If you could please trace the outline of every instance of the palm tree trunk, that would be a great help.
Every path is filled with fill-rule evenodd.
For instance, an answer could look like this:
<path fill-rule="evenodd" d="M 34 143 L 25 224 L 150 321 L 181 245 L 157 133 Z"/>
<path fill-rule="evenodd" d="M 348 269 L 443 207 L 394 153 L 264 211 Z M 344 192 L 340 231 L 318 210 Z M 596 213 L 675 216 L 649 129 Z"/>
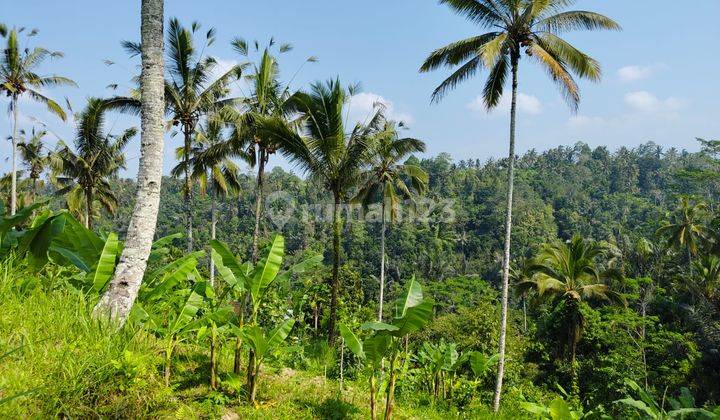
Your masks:
<path fill-rule="evenodd" d="M 107 290 L 94 309 L 94 316 L 108 316 L 122 326 L 126 320 L 137 296 L 146 267 L 155 231 L 160 199 L 163 160 L 164 104 L 163 21 L 164 23 L 163 0 L 141 0 L 141 49 L 142 55 L 141 90 L 141 148 L 135 205 L 127 232 L 125 244 L 114 277 Z"/>
<path fill-rule="evenodd" d="M 253 237 L 252 260 L 253 264 L 257 262 L 258 256 L 258 246 L 262 208 L 264 180 L 264 174 L 266 159 L 266 153 L 263 147 L 259 149 L 259 157 L 257 177 L 256 194 L 255 219 L 255 224 Z"/>
<path fill-rule="evenodd" d="M 340 198 L 338 194 L 335 194 L 333 213 L 333 262 L 332 275 L 331 292 L 330 315 L 328 325 L 328 344 L 334 344 L 336 334 L 335 330 L 337 314 L 339 283 L 340 244 L 341 225 L 340 208 Z"/>
<path fill-rule="evenodd" d="M 217 211 L 217 194 L 213 190 L 211 200 L 211 241 L 216 239 Z M 210 285 L 214 287 L 215 271 L 215 267 L 211 259 L 209 263 L 210 279 Z"/>
<path fill-rule="evenodd" d="M 574 396 L 579 396 L 579 388 L 576 364 L 577 340 L 574 338 L 577 336 L 576 331 L 574 326 L 571 330 L 572 337 L 571 338 L 571 364 L 570 368 L 571 378 L 571 391 Z"/>
<path fill-rule="evenodd" d="M 382 212 L 381 217 L 381 242 L 380 251 L 381 255 L 380 262 L 380 283 L 379 298 L 378 321 L 382 322 L 384 295 L 385 271 L 385 239 L 386 234 L 385 211 L 386 204 L 384 194 L 383 199 L 381 207 Z M 384 193 L 384 187 L 383 190 Z"/>
<path fill-rule="evenodd" d="M 91 216 L 92 218 L 92 211 L 93 195 L 91 190 L 87 189 L 85 192 L 86 202 L 86 215 L 85 226 L 88 230 L 92 228 Z"/>
<path fill-rule="evenodd" d="M 189 162 L 191 147 L 192 128 L 186 124 L 183 129 L 184 135 L 184 154 L 183 158 L 184 162 L 185 192 L 184 196 L 186 216 L 187 253 L 193 252 L 193 225 L 192 216 L 193 218 L 192 209 L 192 187 L 189 170 Z"/>
<path fill-rule="evenodd" d="M 524 296 L 522 297 L 523 313 L 523 332 L 527 333 L 527 314 L 526 301 L 526 297 Z"/>
<path fill-rule="evenodd" d="M 518 82 L 517 75 L 519 56 L 519 52 L 513 52 L 511 57 L 512 75 L 512 91 L 510 125 L 510 134 L 508 164 L 508 182 L 506 212 L 504 246 L 504 253 L 502 271 L 502 299 L 501 320 L 499 342 L 499 357 L 495 391 L 493 401 L 493 409 L 496 413 L 499 410 L 504 371 L 508 304 L 510 252 L 511 238 L 513 193 L 514 181 L 515 145 L 516 107 Z"/>
<path fill-rule="evenodd" d="M 18 117 L 18 99 L 17 95 L 12 95 L 13 121 L 12 148 L 11 186 L 10 209 L 10 215 L 14 215 L 16 213 L 17 203 L 17 164 L 16 160 L 17 148 L 17 135 L 18 125 L 17 121 Z"/>

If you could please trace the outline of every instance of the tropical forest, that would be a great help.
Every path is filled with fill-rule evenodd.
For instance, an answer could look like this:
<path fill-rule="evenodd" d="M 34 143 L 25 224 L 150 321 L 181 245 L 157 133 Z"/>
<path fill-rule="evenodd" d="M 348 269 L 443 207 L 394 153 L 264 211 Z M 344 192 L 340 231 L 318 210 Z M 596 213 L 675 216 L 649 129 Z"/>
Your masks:
<path fill-rule="evenodd" d="M 0 2 L 0 104 L 7 107 L 0 132 L 0 418 L 359 419 L 720 419 L 720 146 L 717 107 L 705 114 L 697 106 L 718 96 L 712 38 L 720 35 L 711 18 L 720 12 L 717 2 L 599 2 L 595 0 L 421 0 L 386 2 L 237 2 L 247 13 L 229 16 L 230 2 L 170 2 L 147 0 L 104 5 L 99 2 Z M 592 116 L 612 106 L 608 92 L 644 84 L 693 99 L 634 91 L 624 95 L 628 116 Z M 364 90 L 361 71 L 371 79 L 386 78 L 396 103 Z M 658 64 L 613 67 L 642 54 L 621 46 L 644 33 L 644 56 Z M 394 11 L 376 30 L 401 36 L 379 38 L 369 19 L 387 7 Z M 678 55 L 687 67 L 672 73 Z M 477 97 L 463 109 L 463 94 Z M 393 13 L 401 6 L 412 18 Z M 372 9 L 356 17 L 355 8 Z"/>

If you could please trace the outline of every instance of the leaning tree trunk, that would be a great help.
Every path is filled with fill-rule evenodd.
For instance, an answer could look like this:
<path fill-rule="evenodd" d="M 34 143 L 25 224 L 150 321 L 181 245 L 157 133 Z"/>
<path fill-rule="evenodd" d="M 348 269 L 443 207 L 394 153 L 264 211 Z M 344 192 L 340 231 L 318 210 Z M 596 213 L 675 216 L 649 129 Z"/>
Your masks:
<path fill-rule="evenodd" d="M 17 150 L 17 139 L 18 99 L 17 95 L 12 95 L 13 121 L 12 148 L 11 186 L 10 209 L 10 215 L 14 215 L 16 213 L 17 203 L 17 164 L 16 160 Z"/>
<path fill-rule="evenodd" d="M 266 159 L 266 152 L 264 148 L 260 147 L 259 150 L 259 156 L 257 177 L 256 194 L 255 217 L 255 223 L 252 247 L 252 254 L 251 256 L 253 264 L 257 263 L 258 255 L 258 244 L 259 238 L 263 196 L 264 180 L 264 175 Z"/>
<path fill-rule="evenodd" d="M 512 73 L 512 92 L 510 126 L 510 134 L 508 164 L 508 178 L 506 212 L 504 243 L 504 253 L 502 271 L 502 301 L 501 320 L 499 342 L 499 357 L 495 391 L 493 401 L 493 409 L 496 413 L 499 410 L 504 371 L 508 305 L 510 254 L 514 177 L 515 149 L 516 102 L 517 98 L 517 88 L 518 84 L 517 75 L 519 55 L 517 52 L 513 52 L 511 57 Z"/>
<path fill-rule="evenodd" d="M 189 161 L 191 149 L 191 138 L 193 130 L 189 124 L 185 124 L 183 128 L 184 138 L 184 154 L 183 158 L 184 162 L 184 174 L 185 182 L 184 201 L 186 220 L 186 228 L 187 252 L 190 253 L 193 251 L 193 239 L 192 188 L 189 169 Z"/>
<path fill-rule="evenodd" d="M 335 328 L 336 324 L 338 299 L 339 283 L 340 243 L 341 223 L 340 212 L 340 199 L 339 195 L 335 194 L 333 213 L 333 261 L 332 276 L 331 291 L 330 314 L 328 325 L 328 344 L 334 344 L 336 335 Z"/>
<path fill-rule="evenodd" d="M 163 160 L 164 107 L 163 14 L 163 0 L 142 0 L 141 9 L 141 49 L 142 61 L 141 84 L 141 148 L 135 206 L 128 228 L 125 244 L 114 277 L 107 290 L 94 309 L 95 317 L 106 316 L 116 321 L 120 327 L 124 324 L 136 299 L 147 264 L 155 231 L 159 207 Z"/>
<path fill-rule="evenodd" d="M 381 238 L 380 251 L 381 255 L 380 260 L 380 279 L 379 300 L 378 321 L 382 323 L 383 308 L 384 298 L 385 276 L 385 251 L 386 221 L 385 219 L 386 203 L 384 195 L 384 187 L 383 189 L 383 193 L 381 209 L 382 210 L 381 217 Z"/>

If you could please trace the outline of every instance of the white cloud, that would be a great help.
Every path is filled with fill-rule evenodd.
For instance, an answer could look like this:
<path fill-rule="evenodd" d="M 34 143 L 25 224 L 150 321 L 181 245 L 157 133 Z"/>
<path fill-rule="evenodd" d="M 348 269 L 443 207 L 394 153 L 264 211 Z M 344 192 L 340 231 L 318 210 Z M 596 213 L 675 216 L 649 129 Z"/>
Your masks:
<path fill-rule="evenodd" d="M 540 115 L 543 111 L 543 107 L 541 101 L 535 96 L 523 93 L 518 93 L 517 98 L 517 109 L 519 113 L 530 115 Z M 511 96 L 507 94 L 502 96 L 496 108 L 490 111 L 489 114 L 494 115 L 500 113 L 505 114 L 510 111 L 511 105 Z M 480 113 L 486 113 L 486 109 L 483 97 L 480 95 L 467 104 L 467 108 L 472 111 Z"/>
<path fill-rule="evenodd" d="M 603 125 L 607 122 L 604 118 L 597 116 L 588 116 L 579 114 L 570 117 L 567 123 L 567 126 L 574 129 L 582 129 L 587 128 L 598 127 Z"/>
<path fill-rule="evenodd" d="M 649 78 L 652 74 L 654 70 L 654 66 L 647 66 L 631 65 L 620 68 L 617 73 L 621 81 L 625 82 L 629 82 L 641 80 Z"/>
<path fill-rule="evenodd" d="M 683 108 L 686 104 L 683 99 L 672 97 L 661 99 L 646 91 L 637 91 L 627 93 L 624 98 L 625 103 L 635 111 L 646 114 L 673 114 Z"/>
<path fill-rule="evenodd" d="M 388 119 L 405 122 L 403 123 L 411 125 L 414 120 L 411 114 L 397 110 L 394 103 L 380 95 L 369 92 L 362 92 L 352 96 L 349 101 L 348 119 L 351 124 L 365 122 L 373 116 L 378 107 L 385 107 L 385 114 Z"/>
<path fill-rule="evenodd" d="M 650 78 L 652 76 L 658 71 L 667 67 L 666 64 L 658 63 L 657 64 L 645 65 L 629 65 L 618 69 L 617 74 L 619 78 L 622 82 L 633 82 Z"/>

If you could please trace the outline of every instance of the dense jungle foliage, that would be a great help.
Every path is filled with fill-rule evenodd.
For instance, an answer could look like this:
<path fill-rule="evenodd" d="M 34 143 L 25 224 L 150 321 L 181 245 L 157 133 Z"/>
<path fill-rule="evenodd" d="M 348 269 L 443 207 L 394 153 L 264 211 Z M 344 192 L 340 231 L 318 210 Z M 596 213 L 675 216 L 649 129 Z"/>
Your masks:
<path fill-rule="evenodd" d="M 513 287 L 507 380 L 510 399 L 548 405 L 558 396 L 579 411 L 620 415 L 631 408 L 616 402 L 646 392 L 658 401 L 691 393 L 698 407 L 718 402 L 720 366 L 718 355 L 718 265 L 713 236 L 719 221 L 713 212 L 719 190 L 717 143 L 703 142 L 703 153 L 664 151 L 652 143 L 613 152 L 580 143 L 539 153 L 531 151 L 519 157 L 517 188 L 520 197 L 515 212 Z M 492 358 L 497 346 L 499 257 L 502 211 L 496 204 L 503 194 L 503 161 L 453 161 L 447 155 L 426 159 L 409 158 L 429 173 L 427 198 L 445 202 L 425 220 L 400 220 L 389 224 L 387 235 L 389 296 L 399 298 L 414 277 L 432 300 L 432 321 L 407 337 L 410 352 L 398 386 L 399 414 L 424 416 L 451 408 L 482 415 L 492 394 Z M 231 405 L 233 392 L 243 392 L 231 374 L 234 353 L 230 332 L 220 329 L 219 388 L 228 393 L 191 388 L 205 383 L 207 327 L 177 341 L 177 381 L 166 388 L 161 382 L 166 330 L 144 329 L 108 339 L 83 313 L 98 291 L 81 285 L 76 269 L 45 264 L 37 278 L 25 261 L 9 258 L 3 263 L 3 331 L 13 331 L 3 348 L 8 353 L 3 376 L 3 395 L 26 389 L 50 389 L 23 397 L 43 404 L 23 413 L 89 414 L 87 404 L 97 404 L 111 416 L 142 400 L 138 415 L 158 409 L 222 414 L 222 406 Z M 338 391 L 340 350 L 324 345 L 329 267 L 317 264 L 266 293 L 257 323 L 271 327 L 291 313 L 296 322 L 290 339 L 268 358 L 268 384 L 260 383 L 260 394 L 283 394 L 287 379 L 321 381 L 325 401 L 291 402 L 286 415 L 299 411 L 311 416 L 348 414 L 364 408 L 364 371 L 349 350 L 344 353 L 344 392 Z M 157 237 L 168 237 L 161 258 L 176 267 L 189 259 L 201 278 L 208 278 L 210 245 L 222 242 L 244 262 L 249 256 L 252 231 L 253 176 L 244 175 L 239 195 L 220 201 L 216 243 L 209 239 L 209 197 L 197 194 L 194 217 L 199 254 L 182 253 L 182 198 L 180 182 L 165 178 Z M 595 272 L 617 271 L 605 281 L 626 303 L 603 305 L 603 299 L 582 299 L 578 308 L 582 324 L 574 364 L 569 361 L 568 313 L 562 299 L 550 299 L 525 283 L 536 273 L 569 270 L 546 259 L 544 270 L 530 263 L 580 240 L 598 251 L 585 250 Z M 271 246 L 274 232 L 281 233 L 290 267 L 327 254 L 331 224 L 319 216 L 302 216 L 302 204 L 327 203 L 329 197 L 312 183 L 277 167 L 267 174 L 268 193 L 291 192 L 297 212 L 279 229 L 270 217 L 263 221 L 263 247 Z M 357 217 L 342 230 L 342 323 L 355 326 L 374 317 L 377 304 L 378 223 Z M 115 216 L 101 210 L 97 223 L 98 245 L 123 234 L 131 208 L 132 180 L 112 180 L 119 204 Z M 85 379 L 95 383 L 60 384 L 74 375 L 91 375 Z M 7 407 L 36 407 L 19 397 Z M 40 318 L 60 328 L 47 328 L 30 320 Z M 30 360 L 40 372 L 21 372 Z M 170 389 L 181 390 L 172 400 L 164 401 Z M 90 343 L 80 344 L 69 340 L 79 334 Z M 63 201 L 49 198 L 51 207 L 63 208 Z M 691 229 L 683 243 L 676 230 Z M 579 265 L 577 251 L 567 256 Z M 55 367 L 53 360 L 74 360 Z M 149 276 L 162 276 L 162 267 Z M 672 410 L 669 401 L 659 410 Z"/>

